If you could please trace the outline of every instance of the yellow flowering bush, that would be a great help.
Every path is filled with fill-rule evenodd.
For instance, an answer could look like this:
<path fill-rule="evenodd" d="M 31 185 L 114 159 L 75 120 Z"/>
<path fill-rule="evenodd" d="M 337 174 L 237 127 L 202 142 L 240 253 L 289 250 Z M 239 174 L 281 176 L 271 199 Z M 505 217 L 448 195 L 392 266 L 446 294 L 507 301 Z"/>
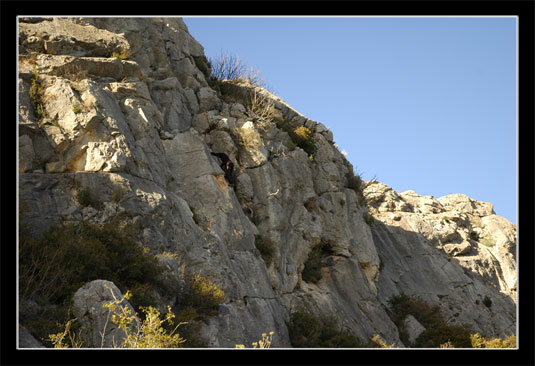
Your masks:
<path fill-rule="evenodd" d="M 272 330 L 269 334 L 265 333 L 262 333 L 262 339 L 256 342 L 252 343 L 253 348 L 270 348 L 272 343 L 272 340 L 274 333 Z M 242 349 L 247 348 L 242 344 L 238 344 L 234 347 L 237 348 Z"/>

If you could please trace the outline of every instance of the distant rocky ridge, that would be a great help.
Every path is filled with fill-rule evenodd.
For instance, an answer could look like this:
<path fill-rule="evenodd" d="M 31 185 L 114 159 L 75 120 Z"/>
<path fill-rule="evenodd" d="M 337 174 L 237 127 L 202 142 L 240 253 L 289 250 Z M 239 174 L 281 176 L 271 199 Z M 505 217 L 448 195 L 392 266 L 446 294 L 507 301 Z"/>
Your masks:
<path fill-rule="evenodd" d="M 363 191 L 366 205 L 349 183 L 353 168 L 335 145 L 333 135 L 323 124 L 310 120 L 266 90 L 257 90 L 273 101 L 275 118 L 287 121 L 292 127 L 305 126 L 311 131 L 316 150 L 312 161 L 273 120 L 259 120 L 240 102 L 228 102 L 210 85 L 203 47 L 189 34 L 181 18 L 20 18 L 19 29 L 19 200 L 30 208 L 26 215 L 37 237 L 54 224 L 87 221 L 102 224 L 121 214 L 126 223 L 144 223 L 140 242 L 157 256 L 165 252 L 177 254 L 175 259 L 161 258 L 175 274 L 201 273 L 216 282 L 226 293 L 218 314 L 201 327 L 201 335 L 209 347 L 232 347 L 258 340 L 263 332 L 274 331 L 273 347 L 291 347 L 287 326 L 292 312 L 300 308 L 318 316 L 335 316 L 342 329 L 350 330 L 364 340 L 378 334 L 389 344 L 404 347 L 397 328 L 387 313 L 388 298 L 401 292 L 417 296 L 440 308 L 448 322 L 467 325 L 489 336 L 505 336 L 516 333 L 516 226 L 494 213 L 491 203 L 478 202 L 458 193 L 436 199 L 410 191 L 399 193 L 379 182 L 367 182 Z M 328 243 L 330 252 L 324 260 L 320 282 L 310 284 L 302 279 L 303 268 L 314 247 Z M 237 180 L 235 192 L 228 184 L 210 150 L 227 153 L 234 162 Z M 255 245 L 255 236 L 261 235 L 276 243 L 274 260 L 267 266 Z M 40 120 L 35 114 L 30 91 L 35 72 L 42 85 L 41 105 L 47 117 Z M 103 203 L 98 208 L 81 206 L 75 196 L 84 187 Z M 239 144 L 242 135 L 255 137 L 253 144 Z M 120 200 L 111 199 L 118 187 L 124 194 Z M 481 304 L 487 296 L 492 302 L 492 308 Z M 162 310 L 173 299 L 162 300 Z"/>

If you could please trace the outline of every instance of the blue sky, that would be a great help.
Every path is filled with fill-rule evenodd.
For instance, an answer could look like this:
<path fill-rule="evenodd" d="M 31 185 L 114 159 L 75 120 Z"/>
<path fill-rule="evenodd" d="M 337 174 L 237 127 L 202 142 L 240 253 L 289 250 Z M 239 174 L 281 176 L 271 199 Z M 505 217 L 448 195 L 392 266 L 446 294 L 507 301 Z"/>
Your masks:
<path fill-rule="evenodd" d="M 374 178 L 400 192 L 412 189 L 421 195 L 432 195 L 436 198 L 453 193 L 463 193 L 476 200 L 494 203 L 495 213 L 517 224 L 517 80 L 516 35 L 517 19 L 513 17 L 280 17 L 183 17 L 193 37 L 203 45 L 208 58 L 224 53 L 234 55 L 261 72 L 269 88 L 306 117 L 324 124 L 333 132 L 335 141 L 364 180 Z"/>

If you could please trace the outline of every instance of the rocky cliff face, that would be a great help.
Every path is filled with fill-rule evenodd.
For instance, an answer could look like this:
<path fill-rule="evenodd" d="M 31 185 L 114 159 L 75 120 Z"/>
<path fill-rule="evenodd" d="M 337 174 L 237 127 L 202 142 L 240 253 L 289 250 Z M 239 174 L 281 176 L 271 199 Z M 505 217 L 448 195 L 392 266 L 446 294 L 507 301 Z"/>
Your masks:
<path fill-rule="evenodd" d="M 85 220 L 101 224 L 120 216 L 123 222 L 143 225 L 139 240 L 152 254 L 175 253 L 173 259 L 161 259 L 181 277 L 188 273 L 201 273 L 219 285 L 226 294 L 217 314 L 202 325 L 201 333 L 209 347 L 231 347 L 260 339 L 263 332 L 274 331 L 273 347 L 290 347 L 287 323 L 293 310 L 304 309 L 317 316 L 334 316 L 341 328 L 351 330 L 363 340 L 379 334 L 388 342 L 403 347 L 397 328 L 386 312 L 388 298 L 402 291 L 419 296 L 430 303 L 438 305 L 451 323 L 467 324 L 490 336 L 504 336 L 516 332 L 516 227 L 493 212 L 491 204 L 475 201 L 463 195 L 452 195 L 436 199 L 411 192 L 398 193 L 382 183 L 368 182 L 362 198 L 350 183 L 353 167 L 337 149 L 331 132 L 321 124 L 306 118 L 266 90 L 256 90 L 274 104 L 272 119 L 263 119 L 239 102 L 231 102 L 209 84 L 209 74 L 202 46 L 192 38 L 181 18 L 106 19 L 102 18 L 30 18 L 19 20 L 19 200 L 30 208 L 26 216 L 37 236 L 54 224 Z M 276 122 L 284 120 L 293 128 L 305 125 L 311 132 L 316 150 L 312 160 Z M 303 280 L 303 271 L 310 256 L 319 246 L 328 247 L 322 256 L 321 279 L 316 283 Z M 217 159 L 210 155 L 210 150 L 227 153 L 235 164 L 236 190 L 227 184 Z M 265 262 L 255 244 L 260 237 L 275 243 L 273 260 Z M 35 71 L 40 78 L 40 110 L 45 117 L 38 116 L 30 94 Z M 96 207 L 82 207 L 75 196 L 85 188 L 102 203 Z M 491 309 L 481 304 L 484 297 L 492 299 Z M 163 308 L 175 299 L 168 299 L 159 304 Z M 120 199 L 111 199 L 117 191 L 122 192 Z"/>

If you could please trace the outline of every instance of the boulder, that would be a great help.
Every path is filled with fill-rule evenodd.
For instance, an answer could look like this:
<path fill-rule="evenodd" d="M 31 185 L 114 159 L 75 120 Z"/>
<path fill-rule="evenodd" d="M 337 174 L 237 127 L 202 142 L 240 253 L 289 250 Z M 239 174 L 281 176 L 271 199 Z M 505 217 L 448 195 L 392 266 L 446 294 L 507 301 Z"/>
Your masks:
<path fill-rule="evenodd" d="M 254 168 L 262 165 L 267 162 L 268 153 L 265 147 L 261 136 L 252 122 L 248 121 L 242 125 L 242 127 L 237 130 L 239 136 L 241 149 L 239 151 L 239 158 L 241 165 L 245 168 Z"/>
<path fill-rule="evenodd" d="M 407 333 L 408 337 L 408 339 L 411 344 L 415 342 L 415 341 L 422 332 L 426 330 L 426 328 L 418 322 L 418 320 L 413 316 L 409 314 L 405 319 L 403 323 L 403 326 Z"/>
<path fill-rule="evenodd" d="M 102 280 L 94 280 L 83 286 L 75 292 L 73 299 L 73 313 L 82 325 L 82 336 L 85 347 L 96 348 L 109 348 L 118 347 L 127 335 L 111 321 L 111 317 L 112 313 L 103 306 L 116 300 L 121 300 L 123 295 L 113 282 Z M 136 313 L 127 300 L 123 300 L 119 306 L 129 308 L 132 315 Z"/>
<path fill-rule="evenodd" d="M 220 101 L 215 91 L 209 87 L 203 87 L 197 92 L 197 96 L 199 101 L 199 107 L 200 111 L 208 111 L 213 110 L 218 108 L 220 104 Z"/>
<path fill-rule="evenodd" d="M 210 127 L 207 116 L 204 112 L 200 114 L 196 114 L 192 121 L 192 127 L 198 131 L 198 132 L 203 133 L 207 132 Z"/>
<path fill-rule="evenodd" d="M 460 244 L 446 244 L 443 246 L 446 253 L 452 256 L 458 256 L 467 254 L 471 251 L 472 247 L 472 245 L 467 241 L 465 241 Z"/>

